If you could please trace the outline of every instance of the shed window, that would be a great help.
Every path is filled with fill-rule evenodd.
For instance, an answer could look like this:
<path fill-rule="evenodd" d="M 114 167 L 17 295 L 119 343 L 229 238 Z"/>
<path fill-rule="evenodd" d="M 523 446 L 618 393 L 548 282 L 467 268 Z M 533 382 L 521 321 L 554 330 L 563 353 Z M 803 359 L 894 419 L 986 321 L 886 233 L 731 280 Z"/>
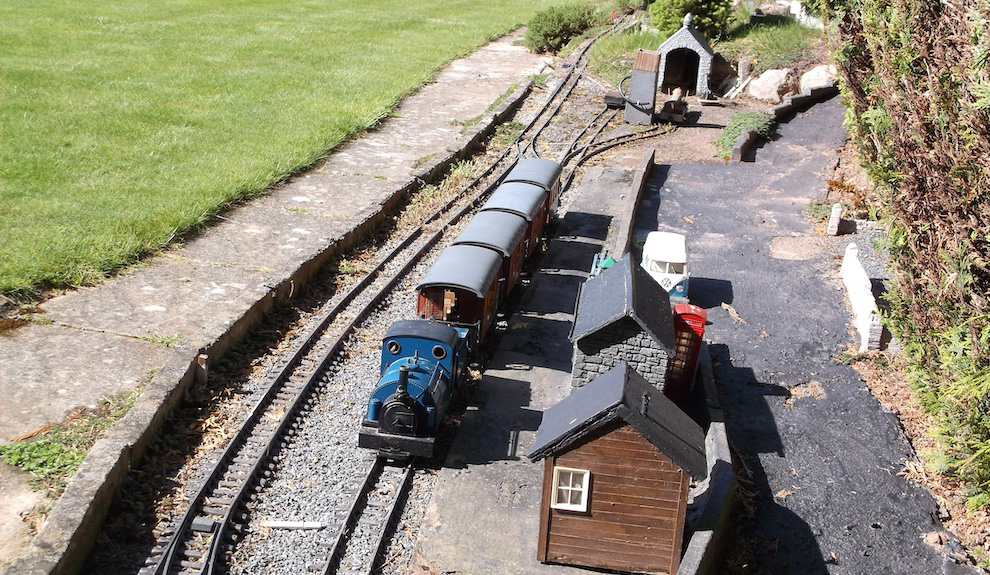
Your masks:
<path fill-rule="evenodd" d="M 553 478 L 553 495 L 551 505 L 553 509 L 584 512 L 588 510 L 588 498 L 590 483 L 590 471 L 555 466 Z"/>

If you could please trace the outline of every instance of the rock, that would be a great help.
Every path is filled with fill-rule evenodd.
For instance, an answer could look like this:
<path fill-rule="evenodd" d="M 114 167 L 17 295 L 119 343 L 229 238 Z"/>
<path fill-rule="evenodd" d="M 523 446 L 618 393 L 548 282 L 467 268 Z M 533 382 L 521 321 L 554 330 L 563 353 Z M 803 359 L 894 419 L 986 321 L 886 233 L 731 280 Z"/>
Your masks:
<path fill-rule="evenodd" d="M 790 14 L 790 7 L 787 5 L 776 3 L 761 4 L 757 9 L 759 13 L 766 15 L 786 16 Z"/>
<path fill-rule="evenodd" d="M 769 70 L 760 75 L 760 77 L 750 82 L 748 89 L 749 96 L 776 104 L 781 102 L 783 97 L 787 95 L 796 93 L 796 79 L 792 71 L 788 69 L 778 69 L 774 70 Z"/>
<path fill-rule="evenodd" d="M 812 89 L 835 84 L 836 78 L 836 70 L 834 66 L 824 64 L 815 67 L 802 75 L 800 79 L 800 92 L 804 93 Z"/>

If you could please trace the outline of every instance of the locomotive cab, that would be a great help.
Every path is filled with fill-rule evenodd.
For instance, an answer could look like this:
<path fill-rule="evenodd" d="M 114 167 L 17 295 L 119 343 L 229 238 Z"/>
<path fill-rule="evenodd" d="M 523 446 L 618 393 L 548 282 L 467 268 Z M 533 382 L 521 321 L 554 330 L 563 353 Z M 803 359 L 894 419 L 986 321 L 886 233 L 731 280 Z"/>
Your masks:
<path fill-rule="evenodd" d="M 453 327 L 439 323 L 417 320 L 405 320 L 394 323 L 383 340 L 380 379 L 369 401 L 368 410 L 359 433 L 359 446 L 378 450 L 383 455 L 398 459 L 420 456 L 430 457 L 434 454 L 435 435 L 467 361 L 466 344 L 462 335 Z"/>

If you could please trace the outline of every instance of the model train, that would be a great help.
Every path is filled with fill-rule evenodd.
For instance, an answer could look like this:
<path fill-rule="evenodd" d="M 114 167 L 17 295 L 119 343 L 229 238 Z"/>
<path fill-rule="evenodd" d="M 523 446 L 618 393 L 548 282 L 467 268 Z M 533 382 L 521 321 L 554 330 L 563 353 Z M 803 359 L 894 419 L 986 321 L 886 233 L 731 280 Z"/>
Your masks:
<path fill-rule="evenodd" d="M 367 412 L 359 433 L 359 447 L 373 449 L 390 458 L 431 457 L 435 454 L 436 436 L 451 398 L 460 384 L 468 359 L 484 341 L 504 301 L 517 284 L 525 261 L 535 253 L 559 205 L 561 164 L 548 160 L 530 158 L 521 160 L 510 170 L 497 189 L 450 246 L 442 251 L 416 287 L 416 319 L 396 321 L 389 329 L 382 343 L 380 378 L 370 398 Z"/>

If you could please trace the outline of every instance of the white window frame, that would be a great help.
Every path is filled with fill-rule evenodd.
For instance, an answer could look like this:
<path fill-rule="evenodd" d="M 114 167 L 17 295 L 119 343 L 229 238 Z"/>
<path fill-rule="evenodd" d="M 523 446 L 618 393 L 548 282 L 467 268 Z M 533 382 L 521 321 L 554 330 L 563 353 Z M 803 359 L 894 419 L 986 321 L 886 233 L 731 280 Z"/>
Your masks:
<path fill-rule="evenodd" d="M 590 490 L 591 472 L 587 470 L 556 466 L 554 466 L 553 471 L 552 487 L 551 508 L 559 510 L 569 511 L 586 512 L 588 509 Z M 576 503 L 566 502 L 558 502 L 558 495 L 561 489 L 573 492 L 578 492 L 581 494 L 580 501 Z M 567 473 L 567 478 L 572 480 L 569 482 L 573 484 L 573 476 L 581 476 L 581 485 L 577 487 L 570 485 L 562 487 L 560 484 L 562 473 Z"/>

